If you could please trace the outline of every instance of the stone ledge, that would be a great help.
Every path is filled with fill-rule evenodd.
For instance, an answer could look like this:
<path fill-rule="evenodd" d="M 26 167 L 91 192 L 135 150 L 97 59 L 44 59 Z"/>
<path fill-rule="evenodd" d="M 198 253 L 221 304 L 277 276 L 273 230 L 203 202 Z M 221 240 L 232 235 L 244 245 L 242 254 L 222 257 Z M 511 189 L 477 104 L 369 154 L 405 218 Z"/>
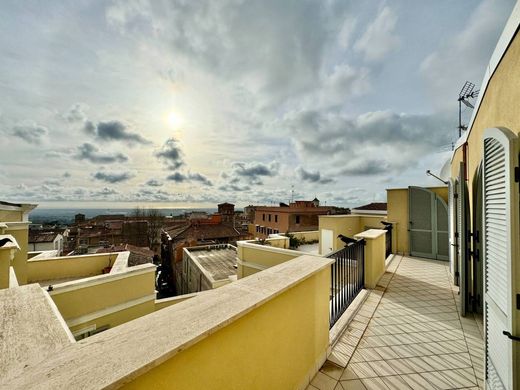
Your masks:
<path fill-rule="evenodd" d="M 41 363 L 30 365 L 18 376 L 5 378 L 0 383 L 9 389 L 44 388 L 71 388 L 94 389 L 117 388 L 157 366 L 236 320 L 328 267 L 334 261 L 330 259 L 312 256 L 303 256 L 214 290 L 108 330 L 69 346 Z"/>

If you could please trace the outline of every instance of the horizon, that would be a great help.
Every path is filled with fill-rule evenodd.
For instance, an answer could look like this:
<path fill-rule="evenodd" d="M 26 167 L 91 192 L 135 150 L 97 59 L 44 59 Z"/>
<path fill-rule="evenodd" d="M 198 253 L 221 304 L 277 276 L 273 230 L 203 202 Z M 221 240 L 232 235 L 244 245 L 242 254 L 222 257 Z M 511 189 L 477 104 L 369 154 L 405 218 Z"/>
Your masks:
<path fill-rule="evenodd" d="M 359 3 L 339 0 L 287 2 L 252 1 L 247 3 L 119 1 L 100 3 L 87 0 L 79 3 L 5 1 L 0 26 L 0 47 L 4 53 L 0 68 L 0 89 L 4 98 L 0 112 L 0 131 L 3 141 L 0 157 L 0 199 L 17 203 L 37 203 L 52 208 L 57 204 L 93 208 L 100 204 L 121 208 L 143 204 L 161 208 L 210 207 L 225 200 L 238 205 L 286 202 L 289 198 L 310 199 L 316 197 L 341 208 L 386 200 L 385 188 L 437 185 L 437 180 L 424 174 L 427 169 L 439 175 L 451 157 L 451 147 L 458 137 L 458 93 L 467 80 L 479 87 L 490 57 L 515 2 L 511 0 L 443 0 L 422 4 L 402 0 Z M 462 122 L 468 123 L 473 111 L 464 107 Z"/>

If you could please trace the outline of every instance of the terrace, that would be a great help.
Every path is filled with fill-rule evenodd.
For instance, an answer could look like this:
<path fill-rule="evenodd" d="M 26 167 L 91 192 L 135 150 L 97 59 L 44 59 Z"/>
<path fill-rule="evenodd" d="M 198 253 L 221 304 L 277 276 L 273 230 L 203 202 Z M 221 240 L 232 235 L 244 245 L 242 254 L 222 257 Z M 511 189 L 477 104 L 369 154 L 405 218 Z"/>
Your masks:
<path fill-rule="evenodd" d="M 484 388 L 482 319 L 473 317 L 462 317 L 458 308 L 457 289 L 451 284 L 447 262 L 400 256 L 395 256 L 384 275 L 352 318 L 347 328 L 333 347 L 327 361 L 306 388 L 311 390 L 346 389 L 439 389 Z"/>

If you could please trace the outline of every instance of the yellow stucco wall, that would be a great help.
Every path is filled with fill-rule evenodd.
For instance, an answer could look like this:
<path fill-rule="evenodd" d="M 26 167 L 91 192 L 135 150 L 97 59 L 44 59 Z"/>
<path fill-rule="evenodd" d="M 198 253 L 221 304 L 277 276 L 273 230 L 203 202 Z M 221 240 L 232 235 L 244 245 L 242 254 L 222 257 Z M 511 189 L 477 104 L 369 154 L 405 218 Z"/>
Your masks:
<path fill-rule="evenodd" d="M 140 274 L 129 274 L 125 277 L 112 280 L 110 275 L 100 277 L 106 279 L 103 283 L 83 286 L 78 283 L 78 288 L 70 291 L 61 291 L 58 285 L 54 291 L 50 292 L 52 298 L 65 320 L 79 317 L 110 307 L 153 294 L 155 291 L 155 286 L 154 282 L 155 274 L 153 268 L 152 271 Z M 155 309 L 154 299 L 152 302 L 151 312 Z"/>
<path fill-rule="evenodd" d="M 386 249 L 385 236 L 386 232 L 381 231 L 377 233 L 372 229 L 355 236 L 358 238 L 365 238 L 366 242 L 365 249 L 365 256 L 364 277 L 365 287 L 373 289 L 375 288 L 379 280 L 385 272 L 385 261 L 386 257 L 385 255 Z"/>
<path fill-rule="evenodd" d="M 332 230 L 334 239 L 333 242 L 333 252 L 341 248 L 345 245 L 338 237 L 339 234 L 353 238 L 354 235 L 360 233 L 368 228 L 381 228 L 384 226 L 379 222 L 388 218 L 384 215 L 327 215 L 325 216 L 320 216 L 319 221 L 319 237 L 321 237 L 323 229 Z"/>
<path fill-rule="evenodd" d="M 264 269 L 269 268 L 293 259 L 304 254 L 298 251 L 273 247 L 266 245 L 252 245 L 244 246 L 239 242 L 237 245 L 237 256 L 240 261 L 238 264 L 237 275 L 238 278 L 242 278 L 253 274 L 262 270 L 254 266 L 257 265 Z M 247 262 L 254 263 L 248 266 Z"/>
<path fill-rule="evenodd" d="M 409 254 L 409 238 L 408 227 L 409 219 L 408 196 L 408 189 L 388 189 L 387 193 L 388 221 L 394 222 L 394 226 L 392 234 L 396 241 L 396 245 L 393 250 L 397 253 Z"/>
<path fill-rule="evenodd" d="M 167 298 L 159 299 L 155 300 L 155 311 L 165 308 L 195 297 L 198 293 L 194 293 L 190 294 L 186 294 L 178 296 Z"/>
<path fill-rule="evenodd" d="M 329 344 L 328 314 L 329 308 L 330 266 L 255 309 L 243 317 L 220 330 L 137 378 L 122 388 L 129 389 L 211 389 L 294 389 L 304 387 L 309 379 L 325 358 Z"/>
<path fill-rule="evenodd" d="M 14 210 L 0 210 L 0 222 L 18 222 L 22 221 L 23 217 L 23 212 Z"/>
<path fill-rule="evenodd" d="M 408 188 L 399 188 L 397 189 L 387 189 L 387 207 L 388 209 L 387 220 L 394 223 L 392 235 L 393 249 L 395 253 L 409 254 L 409 234 L 408 230 L 409 226 L 409 197 Z M 440 196 L 444 201 L 448 202 L 448 187 L 425 187 Z"/>
<path fill-rule="evenodd" d="M 105 267 L 112 266 L 118 255 L 116 252 L 109 254 L 88 255 L 76 256 L 71 256 L 55 258 L 36 260 L 31 259 L 27 261 L 28 282 L 34 282 L 73 277 L 83 277 L 99 275 Z"/>
<path fill-rule="evenodd" d="M 307 242 L 320 240 L 319 239 L 319 231 L 308 231 L 304 232 L 291 232 L 290 234 L 299 239 L 305 239 Z"/>
<path fill-rule="evenodd" d="M 0 249 L 0 289 L 4 289 L 9 287 L 9 282 L 10 276 L 9 272 L 11 256 L 11 249 Z"/>
<path fill-rule="evenodd" d="M 88 328 L 95 324 L 97 330 L 98 328 L 105 326 L 111 328 L 141 317 L 151 313 L 155 311 L 155 304 L 153 299 L 151 300 L 113 313 L 108 315 L 99 317 L 89 321 L 86 321 L 74 326 L 70 326 L 71 333 L 74 333 L 85 328 Z"/>
<path fill-rule="evenodd" d="M 520 36 L 516 34 L 491 78 L 485 91 L 480 105 L 468 137 L 466 146 L 469 208 L 469 226 L 472 226 L 474 217 L 474 205 L 473 192 L 474 178 L 482 159 L 483 134 L 486 129 L 500 127 L 506 128 L 515 134 L 520 135 L 520 117 L 518 107 L 520 100 Z M 462 159 L 462 145 L 454 155 L 451 167 L 452 178 L 456 178 L 459 170 L 459 164 Z M 520 334 L 520 316 L 517 311 L 513 310 L 513 326 L 512 333 Z M 520 262 L 519 243 L 517 239 L 513 244 L 513 267 Z M 520 366 L 520 349 L 517 343 L 513 343 L 515 353 L 513 365 Z M 517 266 L 515 277 L 517 289 L 514 293 L 520 292 L 520 267 Z M 519 383 L 520 379 L 516 378 Z"/>

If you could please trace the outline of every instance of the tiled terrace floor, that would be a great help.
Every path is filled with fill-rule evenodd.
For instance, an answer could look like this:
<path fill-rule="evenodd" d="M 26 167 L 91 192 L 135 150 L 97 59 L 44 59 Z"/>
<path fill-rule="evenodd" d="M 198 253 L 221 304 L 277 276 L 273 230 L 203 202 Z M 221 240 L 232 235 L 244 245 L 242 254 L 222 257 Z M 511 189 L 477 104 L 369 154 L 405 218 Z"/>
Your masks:
<path fill-rule="evenodd" d="M 448 272 L 448 263 L 444 262 L 397 256 L 389 267 L 376 289 L 372 291 L 334 348 L 331 356 L 314 378 L 308 388 L 314 390 L 365 389 L 438 389 L 483 388 L 483 346 L 481 321 L 472 317 L 460 317 L 458 307 L 458 288 L 451 285 Z"/>

